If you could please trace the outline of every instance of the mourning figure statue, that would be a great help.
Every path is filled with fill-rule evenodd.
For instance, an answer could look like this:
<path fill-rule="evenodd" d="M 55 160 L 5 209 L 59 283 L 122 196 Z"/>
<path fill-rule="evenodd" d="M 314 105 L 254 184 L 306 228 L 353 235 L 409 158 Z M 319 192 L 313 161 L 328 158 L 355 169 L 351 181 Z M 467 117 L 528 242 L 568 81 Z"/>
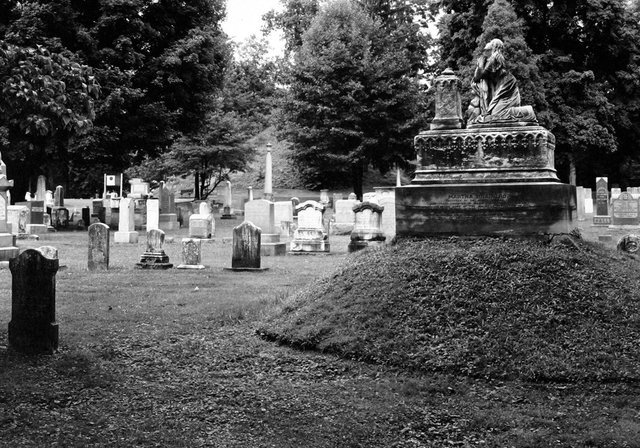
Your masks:
<path fill-rule="evenodd" d="M 503 54 L 504 43 L 499 39 L 493 39 L 485 46 L 481 55 L 478 59 L 471 85 L 474 95 L 468 110 L 468 127 L 501 126 L 512 124 L 519 125 L 538 124 L 532 106 L 521 106 L 520 94 L 515 78 L 506 68 L 505 58 Z"/>

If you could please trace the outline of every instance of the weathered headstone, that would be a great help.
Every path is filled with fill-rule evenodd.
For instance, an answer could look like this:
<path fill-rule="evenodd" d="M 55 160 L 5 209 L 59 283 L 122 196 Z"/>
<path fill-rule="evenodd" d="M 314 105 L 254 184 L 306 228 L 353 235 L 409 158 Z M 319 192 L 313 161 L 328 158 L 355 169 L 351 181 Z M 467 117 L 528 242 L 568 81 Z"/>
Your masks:
<path fill-rule="evenodd" d="M 164 251 L 163 247 L 165 236 L 164 231 L 157 229 L 153 229 L 147 232 L 146 251 L 142 254 L 139 262 L 135 266 L 140 269 L 168 269 L 173 267 L 173 264 L 169 263 L 169 258 Z"/>
<path fill-rule="evenodd" d="M 359 202 L 355 199 L 338 200 L 334 205 L 334 221 L 331 225 L 331 233 L 341 235 L 346 234 L 350 234 L 354 227 L 355 221 L 355 214 L 353 211 L 353 207 Z"/>
<path fill-rule="evenodd" d="M 347 199 L 352 200 L 357 200 L 357 195 L 353 192 L 349 194 Z"/>
<path fill-rule="evenodd" d="M 593 219 L 593 224 L 598 225 L 607 226 L 611 224 L 611 218 L 609 215 L 609 201 L 608 182 L 608 178 L 604 177 L 598 177 L 596 180 L 596 213 Z"/>
<path fill-rule="evenodd" d="M 160 182 L 160 186 L 158 192 L 160 203 L 159 228 L 165 231 L 179 229 L 179 223 L 177 219 L 177 215 L 175 205 L 175 194 L 167 187 L 166 187 L 164 182 Z"/>
<path fill-rule="evenodd" d="M 214 235 L 215 229 L 215 220 L 208 202 L 204 201 L 199 204 L 199 210 L 197 214 L 192 214 L 189 218 L 189 237 L 192 238 L 209 239 Z"/>
<path fill-rule="evenodd" d="M 130 186 L 130 194 L 127 196 L 134 198 L 145 198 L 149 196 L 150 186 L 148 182 L 144 182 L 142 178 L 133 178 L 129 180 Z"/>
<path fill-rule="evenodd" d="M 298 216 L 298 226 L 294 233 L 290 248 L 291 253 L 326 253 L 330 251 L 330 245 L 327 233 L 325 232 L 323 220 L 325 208 L 323 204 L 313 201 L 307 201 L 297 206 Z"/>
<path fill-rule="evenodd" d="M 610 199 L 611 201 L 619 197 L 622 192 L 621 188 L 615 187 L 616 188 L 611 188 L 611 195 Z"/>
<path fill-rule="evenodd" d="M 146 199 L 146 231 L 155 229 L 159 229 L 159 225 L 160 205 L 158 199 Z"/>
<path fill-rule="evenodd" d="M 29 223 L 27 226 L 27 233 L 32 234 L 42 234 L 48 231 L 47 225 L 45 223 L 45 208 L 44 201 L 35 200 L 27 203 L 30 210 L 30 214 Z"/>
<path fill-rule="evenodd" d="M 612 221 L 614 225 L 632 225 L 636 226 L 640 223 L 639 204 L 638 199 L 633 198 L 632 195 L 626 192 L 621 192 L 616 198 L 612 200 Z"/>
<path fill-rule="evenodd" d="M 88 247 L 88 268 L 90 271 L 101 270 L 109 270 L 110 244 L 110 231 L 108 225 L 101 223 L 94 223 L 89 226 L 88 233 L 89 238 Z"/>
<path fill-rule="evenodd" d="M 29 207 L 26 205 L 15 205 L 7 207 L 7 223 L 11 225 L 11 232 L 15 235 L 21 235 L 27 233 L 27 226 L 30 222 L 30 216 Z"/>
<path fill-rule="evenodd" d="M 351 234 L 350 242 L 348 246 L 349 253 L 369 247 L 379 247 L 383 245 L 386 238 L 382 229 L 381 221 L 382 219 L 383 207 L 375 203 L 369 202 L 363 202 L 354 206 L 353 210 L 355 214 L 355 222 L 354 229 Z"/>
<path fill-rule="evenodd" d="M 326 207 L 329 206 L 330 202 L 329 195 L 329 190 L 327 189 L 321 189 L 320 192 L 320 198 L 319 202 Z"/>
<path fill-rule="evenodd" d="M 233 229 L 232 267 L 229 269 L 239 271 L 247 270 L 254 271 L 266 270 L 268 268 L 261 268 L 261 229 L 250 222 L 246 221 Z"/>
<path fill-rule="evenodd" d="M 114 233 L 114 241 L 117 243 L 138 243 L 138 233 L 135 229 L 134 212 L 134 200 L 130 198 L 124 198 L 120 200 L 119 215 L 119 224 L 118 231 Z"/>
<path fill-rule="evenodd" d="M 11 320 L 8 326 L 8 339 L 10 349 L 27 354 L 53 353 L 58 347 L 58 325 L 55 320 L 55 303 L 56 281 L 55 277 L 59 266 L 59 260 L 48 258 L 36 249 L 27 249 L 15 258 L 11 259 L 9 263 L 12 276 L 12 309 Z"/>
<path fill-rule="evenodd" d="M 64 188 L 60 185 L 58 185 L 55 190 L 53 202 L 53 206 L 51 209 L 51 222 L 52 226 L 56 229 L 64 228 L 68 227 L 69 219 L 70 218 L 68 209 L 64 207 Z"/>
<path fill-rule="evenodd" d="M 205 268 L 201 261 L 201 250 L 202 244 L 200 239 L 184 238 L 182 241 L 182 263 L 176 267 L 179 269 L 196 269 L 200 270 Z"/>
<path fill-rule="evenodd" d="M 46 257 L 52 259 L 59 259 L 59 256 L 58 249 L 52 246 L 41 246 L 36 249 L 39 251 Z"/>

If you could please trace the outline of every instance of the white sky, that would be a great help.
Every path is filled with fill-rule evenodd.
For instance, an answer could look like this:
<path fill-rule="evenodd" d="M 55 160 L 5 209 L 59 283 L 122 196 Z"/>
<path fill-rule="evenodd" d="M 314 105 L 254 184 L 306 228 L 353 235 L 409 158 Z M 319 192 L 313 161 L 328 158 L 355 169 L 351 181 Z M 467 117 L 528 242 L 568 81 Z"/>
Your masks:
<path fill-rule="evenodd" d="M 272 9 L 281 10 L 281 5 L 279 0 L 227 0 L 226 10 L 227 16 L 222 25 L 223 29 L 233 41 L 240 43 L 247 39 L 252 33 L 259 37 L 261 36 L 262 19 L 262 15 Z M 282 40 L 278 34 L 272 33 L 268 39 L 275 52 L 281 52 L 283 48 Z"/>

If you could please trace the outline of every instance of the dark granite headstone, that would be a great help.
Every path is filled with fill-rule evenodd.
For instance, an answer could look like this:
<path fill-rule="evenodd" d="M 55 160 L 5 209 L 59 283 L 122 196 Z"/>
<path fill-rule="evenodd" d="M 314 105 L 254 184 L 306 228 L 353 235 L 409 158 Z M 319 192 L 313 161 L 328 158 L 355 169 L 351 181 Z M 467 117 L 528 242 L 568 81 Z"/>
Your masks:
<path fill-rule="evenodd" d="M 608 179 L 604 177 L 597 178 L 596 187 L 596 215 L 601 216 L 609 216 L 608 206 L 609 202 L 608 185 Z"/>
<path fill-rule="evenodd" d="M 261 261 L 260 249 L 261 243 L 261 229 L 249 221 L 245 221 L 233 229 L 232 267 L 232 269 L 260 269 Z"/>
<path fill-rule="evenodd" d="M 88 231 L 89 238 L 88 247 L 88 268 L 90 271 L 101 270 L 108 270 L 109 266 L 110 235 L 109 228 L 106 224 L 100 223 L 95 223 L 90 225 Z"/>
<path fill-rule="evenodd" d="M 82 219 L 84 223 L 85 226 L 89 226 L 91 223 L 91 212 L 90 207 L 83 207 L 82 210 Z"/>
<path fill-rule="evenodd" d="M 30 211 L 30 224 L 43 224 L 44 220 L 45 208 L 44 201 L 31 201 L 27 203 L 29 207 Z"/>
<path fill-rule="evenodd" d="M 58 325 L 55 320 L 55 298 L 56 282 L 55 278 L 59 265 L 59 260 L 48 258 L 36 249 L 27 249 L 9 263 L 12 276 L 12 314 L 8 329 L 9 347 L 15 351 L 28 354 L 52 353 L 58 348 Z"/>

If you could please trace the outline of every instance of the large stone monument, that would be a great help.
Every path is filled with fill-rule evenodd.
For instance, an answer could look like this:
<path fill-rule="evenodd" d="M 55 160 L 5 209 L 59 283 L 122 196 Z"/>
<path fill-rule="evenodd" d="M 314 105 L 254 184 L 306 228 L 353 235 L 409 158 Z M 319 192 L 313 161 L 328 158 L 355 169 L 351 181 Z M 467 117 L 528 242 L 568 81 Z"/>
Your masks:
<path fill-rule="evenodd" d="M 459 91 L 460 81 L 450 68 L 446 70 L 435 80 L 436 102 L 436 114 L 429 130 L 421 132 L 414 140 L 418 163 L 414 178 L 409 186 L 396 187 L 396 234 L 401 237 L 439 235 L 534 235 L 552 233 L 568 233 L 571 229 L 576 207 L 574 186 L 560 183 L 554 167 L 555 137 L 546 129 L 538 125 L 531 106 L 521 106 L 519 92 L 512 75 L 505 70 L 502 54 L 502 42 L 495 39 L 486 46 L 474 75 L 473 86 L 476 96 L 471 102 L 466 128 L 463 128 Z"/>

